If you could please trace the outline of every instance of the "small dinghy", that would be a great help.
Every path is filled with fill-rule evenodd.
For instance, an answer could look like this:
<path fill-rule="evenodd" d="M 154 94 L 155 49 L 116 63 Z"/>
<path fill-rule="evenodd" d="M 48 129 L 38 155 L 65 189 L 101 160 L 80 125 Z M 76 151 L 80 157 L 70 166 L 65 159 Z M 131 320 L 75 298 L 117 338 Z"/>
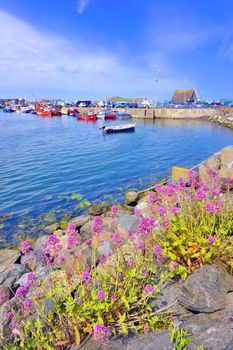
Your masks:
<path fill-rule="evenodd" d="M 101 128 L 99 129 L 102 129 L 103 134 L 115 133 L 124 132 L 131 132 L 135 131 L 135 127 L 136 125 L 135 123 L 133 124 L 127 124 L 114 126 L 108 127 L 104 126 Z"/>

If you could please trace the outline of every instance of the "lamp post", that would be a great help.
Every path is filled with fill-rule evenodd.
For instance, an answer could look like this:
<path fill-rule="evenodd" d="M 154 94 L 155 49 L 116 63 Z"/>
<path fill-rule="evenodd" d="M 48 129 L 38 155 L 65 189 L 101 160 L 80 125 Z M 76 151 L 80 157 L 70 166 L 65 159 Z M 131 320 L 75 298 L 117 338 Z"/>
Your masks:
<path fill-rule="evenodd" d="M 155 80 L 154 78 L 155 84 L 159 82 L 158 75 L 158 74 L 160 71 L 160 70 L 158 67 L 155 72 Z M 157 101 L 156 100 L 157 100 L 157 96 L 155 95 L 155 107 L 157 105 Z M 157 90 L 155 92 L 158 90 L 154 89 Z"/>

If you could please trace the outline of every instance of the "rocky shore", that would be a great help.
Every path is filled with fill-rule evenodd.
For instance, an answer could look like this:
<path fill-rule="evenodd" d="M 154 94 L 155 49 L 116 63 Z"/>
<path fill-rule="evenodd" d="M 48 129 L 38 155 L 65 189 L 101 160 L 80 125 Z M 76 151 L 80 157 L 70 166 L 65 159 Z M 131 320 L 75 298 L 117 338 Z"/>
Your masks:
<path fill-rule="evenodd" d="M 93 219 L 101 217 L 101 225 L 105 228 L 101 235 L 101 244 L 97 246 L 94 265 L 98 265 L 103 257 L 110 257 L 115 252 L 116 246 L 119 246 L 122 252 L 127 252 L 130 247 L 129 242 L 129 233 L 137 232 L 143 218 L 151 218 L 151 193 L 156 193 L 156 186 L 152 191 L 132 192 L 127 193 L 123 209 L 111 209 L 107 206 L 95 206 L 91 207 L 88 214 L 75 217 L 69 222 L 68 228 L 72 226 L 75 231 L 75 241 L 80 243 L 76 245 L 73 238 L 69 245 L 70 234 L 68 229 L 61 228 L 57 222 L 46 228 L 49 235 L 40 237 L 31 245 L 30 249 L 22 246 L 18 249 L 0 251 L 0 339 L 8 339 L 12 330 L 12 324 L 6 315 L 12 307 L 18 308 L 19 298 L 16 291 L 24 286 L 32 271 L 43 287 L 50 289 L 50 281 L 56 277 L 64 282 L 63 277 L 65 272 L 74 279 L 77 268 L 77 261 L 84 271 L 90 271 L 93 261 L 91 247 L 88 243 L 93 233 Z M 171 327 L 160 331 L 143 332 L 147 334 L 136 335 L 130 332 L 124 335 L 119 334 L 111 337 L 107 348 L 114 350 L 120 349 L 127 350 L 148 350 L 152 349 L 165 350 L 183 349 L 192 350 L 233 350 L 233 278 L 232 274 L 233 264 L 229 266 L 212 262 L 204 264 L 182 279 L 178 275 L 173 278 L 168 278 L 162 283 L 155 300 L 150 301 L 150 311 L 172 315 L 174 320 L 174 329 L 185 329 L 186 338 L 190 338 L 186 346 L 178 348 L 175 343 L 171 341 Z M 233 147 L 227 147 L 218 154 L 212 157 L 199 167 L 200 178 L 208 183 L 209 170 L 216 170 L 224 177 L 230 178 L 233 174 Z M 62 247 L 62 267 L 58 268 L 58 263 L 52 265 L 46 264 L 43 258 L 48 242 L 48 237 L 57 237 L 59 243 Z M 81 345 L 54 347 L 54 349 L 89 350 L 99 350 L 99 344 L 91 337 L 87 337 Z M 54 302 L 48 297 L 43 304 L 45 315 L 55 310 Z M 233 235 L 233 224 L 230 228 L 231 236 Z M 229 183 L 228 189 L 232 189 L 233 185 Z M 232 196 L 226 200 L 232 202 Z"/>

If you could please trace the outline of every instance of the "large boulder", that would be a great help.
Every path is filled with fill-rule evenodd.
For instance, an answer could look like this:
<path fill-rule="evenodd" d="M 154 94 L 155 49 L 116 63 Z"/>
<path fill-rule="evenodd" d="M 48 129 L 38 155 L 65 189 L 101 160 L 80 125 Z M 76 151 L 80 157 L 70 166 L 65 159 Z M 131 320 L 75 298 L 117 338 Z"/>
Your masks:
<path fill-rule="evenodd" d="M 228 274 L 224 269 L 218 266 L 214 265 L 210 265 L 206 264 L 187 278 L 182 287 L 181 292 L 178 297 L 180 305 L 184 306 L 187 310 L 198 313 L 202 312 L 207 313 L 211 313 L 225 308 L 226 304 L 227 292 L 228 292 L 233 290 L 233 277 Z"/>
<path fill-rule="evenodd" d="M 76 217 L 75 217 L 70 220 L 69 223 L 72 223 L 76 225 L 77 229 L 79 229 L 87 223 L 91 219 L 90 215 L 81 215 Z"/>
<path fill-rule="evenodd" d="M 8 271 L 19 258 L 21 255 L 19 251 L 17 250 L 10 250 L 2 249 L 4 250 L 0 250 L 0 277 L 4 272 Z"/>
<path fill-rule="evenodd" d="M 229 146 L 224 148 L 221 153 L 221 167 L 224 168 L 229 168 L 233 169 L 233 146 Z"/>
<path fill-rule="evenodd" d="M 136 206 L 137 202 L 139 199 L 139 193 L 134 191 L 130 191 L 126 193 L 125 205 L 128 206 Z"/>
<path fill-rule="evenodd" d="M 173 350 L 174 346 L 170 342 L 169 331 L 155 331 L 150 333 L 142 335 L 129 336 L 119 337 L 112 339 L 106 349 L 110 350 L 169 350 Z M 92 337 L 82 346 L 72 346 L 70 350 L 99 350 L 100 348 L 98 344 L 94 341 Z"/>

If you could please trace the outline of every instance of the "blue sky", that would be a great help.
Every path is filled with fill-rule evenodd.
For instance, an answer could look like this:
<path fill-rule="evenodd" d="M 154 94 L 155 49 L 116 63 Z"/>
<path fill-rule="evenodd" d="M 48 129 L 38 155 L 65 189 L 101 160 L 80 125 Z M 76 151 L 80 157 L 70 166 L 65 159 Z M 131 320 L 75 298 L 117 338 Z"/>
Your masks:
<path fill-rule="evenodd" d="M 115 95 L 134 97 L 145 97 L 157 100 L 170 99 L 175 88 L 195 88 L 201 98 L 233 98 L 233 0 L 216 1 L 204 0 L 189 1 L 185 0 L 46 0 L 0 0 L 0 97 L 16 96 L 33 97 L 61 97 L 72 99 L 98 98 Z"/>

